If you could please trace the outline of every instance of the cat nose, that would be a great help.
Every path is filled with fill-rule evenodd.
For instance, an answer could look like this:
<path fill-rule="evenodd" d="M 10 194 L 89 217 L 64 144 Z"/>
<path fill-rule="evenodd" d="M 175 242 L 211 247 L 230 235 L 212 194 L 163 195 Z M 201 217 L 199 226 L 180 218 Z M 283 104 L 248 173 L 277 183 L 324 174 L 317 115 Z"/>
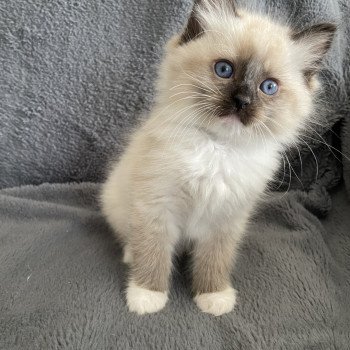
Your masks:
<path fill-rule="evenodd" d="M 235 95 L 233 99 L 234 104 L 237 110 L 238 111 L 239 111 L 247 107 L 251 102 L 250 98 L 248 96 L 240 95 Z"/>

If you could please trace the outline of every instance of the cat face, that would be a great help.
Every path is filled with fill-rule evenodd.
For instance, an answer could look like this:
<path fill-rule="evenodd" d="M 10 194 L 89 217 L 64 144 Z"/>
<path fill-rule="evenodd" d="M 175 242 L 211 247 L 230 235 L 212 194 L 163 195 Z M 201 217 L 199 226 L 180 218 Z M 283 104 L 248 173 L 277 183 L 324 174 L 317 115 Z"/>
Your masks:
<path fill-rule="evenodd" d="M 232 0 L 201 0 L 195 7 L 183 33 L 174 37 L 169 43 L 165 60 L 162 67 L 159 88 L 161 96 L 172 103 L 175 110 L 174 118 L 183 123 L 204 129 L 219 136 L 236 138 L 245 137 L 249 134 L 260 137 L 277 139 L 282 142 L 287 141 L 303 126 L 312 112 L 314 96 L 318 87 L 318 83 L 316 74 L 323 56 L 330 46 L 336 26 L 329 24 L 320 24 L 300 32 L 294 32 L 288 27 L 279 25 L 267 18 L 236 10 Z"/>

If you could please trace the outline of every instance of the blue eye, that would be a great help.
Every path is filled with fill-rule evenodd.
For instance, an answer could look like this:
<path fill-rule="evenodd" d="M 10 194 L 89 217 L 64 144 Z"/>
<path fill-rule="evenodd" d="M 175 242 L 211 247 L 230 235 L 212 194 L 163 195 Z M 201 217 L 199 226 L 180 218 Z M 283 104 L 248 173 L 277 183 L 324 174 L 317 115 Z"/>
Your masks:
<path fill-rule="evenodd" d="M 263 81 L 261 85 L 260 86 L 260 90 L 267 95 L 274 95 L 278 90 L 278 86 L 277 82 L 271 79 L 266 79 L 268 80 Z"/>
<path fill-rule="evenodd" d="M 227 79 L 231 77 L 233 74 L 233 67 L 229 62 L 225 61 L 217 61 L 214 67 L 215 71 L 215 72 L 219 77 Z"/>

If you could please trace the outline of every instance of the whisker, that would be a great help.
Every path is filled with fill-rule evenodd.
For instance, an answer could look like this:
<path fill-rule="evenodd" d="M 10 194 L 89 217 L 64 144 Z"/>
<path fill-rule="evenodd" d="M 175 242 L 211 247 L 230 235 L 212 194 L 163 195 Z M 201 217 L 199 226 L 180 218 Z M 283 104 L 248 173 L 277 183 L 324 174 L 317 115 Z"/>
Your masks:
<path fill-rule="evenodd" d="M 308 147 L 312 154 L 314 158 L 316 166 L 316 174 L 315 181 L 319 180 L 318 179 L 319 171 L 319 167 L 318 163 L 317 158 L 311 147 L 307 144 L 307 142 L 300 138 L 297 138 L 300 140 Z"/>
<path fill-rule="evenodd" d="M 287 162 L 288 162 L 289 172 L 289 180 L 288 187 L 284 194 L 280 197 L 281 199 L 289 192 L 291 184 L 291 166 L 288 156 L 285 154 Z"/>
<path fill-rule="evenodd" d="M 158 118 L 162 116 L 163 116 L 163 114 L 167 109 L 171 107 L 175 104 L 181 101 L 186 98 L 181 98 L 177 100 L 172 102 L 173 103 L 168 104 L 159 112 L 153 117 L 152 116 L 152 120 L 157 121 Z M 186 106 L 190 108 L 193 106 Z"/>
<path fill-rule="evenodd" d="M 273 138 L 276 143 L 277 145 L 278 143 L 278 142 L 272 132 L 266 125 L 263 121 L 259 121 L 266 129 Z M 297 174 L 294 169 L 291 165 L 290 163 L 290 165 L 291 169 L 298 180 L 302 186 L 302 187 L 304 186 L 301 180 Z M 286 154 L 287 160 L 288 158 Z M 281 152 L 285 153 L 284 151 Z"/>
<path fill-rule="evenodd" d="M 275 189 L 277 190 L 281 187 L 284 182 L 285 176 L 285 168 L 286 164 L 285 163 L 284 156 L 282 153 L 283 167 L 283 176 L 282 181 L 281 179 L 279 186 Z"/>
<path fill-rule="evenodd" d="M 315 141 L 323 144 L 326 145 L 334 157 L 340 162 L 342 161 L 333 153 L 332 149 L 333 149 L 340 154 L 346 159 L 349 161 L 350 161 L 350 157 L 349 159 L 344 153 L 340 151 L 336 148 L 328 144 L 322 136 L 316 131 L 312 128 L 310 127 L 312 131 L 316 133 L 322 140 L 322 141 L 315 139 L 307 135 L 303 135 L 301 136 L 306 137 Z"/>
<path fill-rule="evenodd" d="M 186 91 L 183 91 L 179 92 L 170 96 L 169 95 L 169 99 L 171 99 L 176 96 L 183 94 L 186 94 L 186 97 L 183 99 L 200 98 L 207 97 L 211 99 L 214 99 L 220 101 L 222 100 L 217 97 L 218 96 L 209 95 L 199 92 L 191 92 L 190 94 Z"/>
<path fill-rule="evenodd" d="M 187 75 L 187 76 L 200 84 L 200 86 L 204 86 L 205 87 L 214 93 L 216 93 L 216 92 L 213 88 L 209 86 L 205 83 L 202 81 L 201 81 L 197 78 L 186 72 L 182 69 L 183 73 Z M 221 96 L 222 94 L 218 88 L 217 89 L 216 85 L 213 85 L 214 87 Z"/>
<path fill-rule="evenodd" d="M 186 122 L 195 116 L 197 116 L 202 112 L 205 107 L 206 106 L 202 106 L 196 110 L 195 113 L 190 114 L 183 119 L 176 127 L 174 131 L 170 137 L 169 138 L 170 142 L 171 140 L 171 145 L 169 146 L 173 146 L 172 145 L 175 140 L 178 133 L 182 127 L 182 126 L 186 124 Z M 185 128 L 186 130 L 186 127 Z"/>
<path fill-rule="evenodd" d="M 315 161 L 316 167 L 316 179 L 315 179 L 317 182 L 319 171 L 319 167 L 318 163 L 317 158 L 311 147 L 303 140 L 298 137 L 296 138 L 301 141 L 306 144 L 306 145 L 312 153 L 313 156 Z M 286 130 L 281 124 L 271 118 L 267 117 L 269 120 L 275 123 L 281 127 L 282 128 Z M 302 160 L 299 148 L 298 149 L 299 156 L 301 163 L 301 167 L 302 165 Z M 292 143 L 297 147 L 297 144 L 293 141 Z"/>
<path fill-rule="evenodd" d="M 212 93 L 216 94 L 216 92 L 214 90 L 206 88 L 204 85 L 198 85 L 191 83 L 180 83 L 182 84 L 177 84 L 177 85 L 170 88 L 169 91 L 170 91 L 183 87 L 193 87 L 199 90 L 203 90 L 207 92 L 208 93 Z"/>

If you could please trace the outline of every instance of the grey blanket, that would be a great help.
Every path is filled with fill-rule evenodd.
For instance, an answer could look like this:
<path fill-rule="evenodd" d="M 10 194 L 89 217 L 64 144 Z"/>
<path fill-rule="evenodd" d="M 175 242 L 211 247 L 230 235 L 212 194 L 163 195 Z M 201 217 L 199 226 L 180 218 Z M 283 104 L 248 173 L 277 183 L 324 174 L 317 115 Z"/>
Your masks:
<path fill-rule="evenodd" d="M 123 136 L 152 105 L 154 81 L 157 75 L 157 68 L 165 41 L 183 26 L 191 6 L 191 0 L 113 0 L 55 1 L 13 0 L 0 2 L 0 188 L 28 184 L 39 184 L 43 182 L 95 181 L 102 179 L 107 160 L 119 153 L 123 147 Z M 323 74 L 326 96 L 329 102 L 326 127 L 331 127 L 341 121 L 342 145 L 344 153 L 350 158 L 349 94 L 350 82 L 350 5 L 348 0 L 264 0 L 237 0 L 239 4 L 263 12 L 268 12 L 280 20 L 286 19 L 299 29 L 303 26 L 327 20 L 339 24 L 339 32 L 332 49 L 326 60 Z M 314 134 L 318 141 L 314 146 L 312 139 L 304 138 L 315 149 L 320 168 L 325 169 L 332 167 L 335 158 L 327 148 L 317 149 L 323 140 Z M 306 190 L 315 176 L 315 164 L 313 169 L 304 173 L 303 184 Z M 346 181 L 350 184 L 350 162 L 343 162 L 346 169 Z M 301 183 L 293 182 L 293 187 L 302 188 Z M 337 146 L 331 137 L 326 141 Z M 343 158 L 335 151 L 337 158 Z M 301 147 L 308 149 L 302 142 Z"/>
<path fill-rule="evenodd" d="M 309 142 L 319 162 L 319 177 L 315 180 L 316 166 L 308 148 L 302 149 L 303 171 L 298 170 L 298 156 L 292 164 L 301 181 L 287 175 L 281 189 L 294 189 L 288 194 L 274 194 L 256 216 L 243 244 L 232 278 L 239 293 L 238 304 L 233 313 L 217 318 L 200 313 L 190 298 L 186 258 L 178 261 L 169 304 L 158 314 L 139 317 L 127 311 L 123 293 L 127 269 L 121 262 L 121 253 L 96 206 L 97 184 L 85 182 L 101 180 L 107 160 L 123 149 L 123 136 L 151 106 L 156 69 L 165 40 L 181 27 L 191 6 L 190 1 L 156 0 L 46 1 L 14 0 L 0 2 L 0 189 L 0 232 L 0 349 L 225 349 L 262 350 L 285 349 L 350 350 L 350 204 L 346 202 L 344 187 L 339 187 L 342 177 L 350 187 L 350 162 L 344 161 L 338 153 L 319 142 Z M 300 26 L 325 20 L 339 23 L 339 32 L 322 74 L 328 100 L 327 127 L 334 127 L 333 132 L 322 135 L 332 146 L 341 147 L 344 153 L 350 155 L 349 90 L 350 3 L 346 0 L 242 1 L 245 5 L 286 18 Z M 38 184 L 71 181 L 83 182 L 79 184 Z M 25 184 L 39 185 L 4 189 Z"/>
<path fill-rule="evenodd" d="M 201 313 L 191 299 L 185 261 L 180 261 L 175 273 L 169 304 L 159 313 L 140 317 L 128 312 L 124 298 L 126 267 L 121 261 L 121 254 L 96 206 L 97 184 L 84 184 L 31 186 L 0 191 L 0 274 L 1 278 L 0 297 L 0 348 L 5 350 L 20 349 L 185 349 L 304 350 L 350 350 L 350 234 L 350 204 L 346 202 L 343 188 L 334 195 L 334 206 L 328 218 L 321 221 L 310 212 L 329 211 L 331 203 L 326 192 L 321 196 L 299 192 L 273 197 L 262 209 L 250 228 L 241 250 L 232 278 L 239 293 L 238 305 L 233 312 L 217 318 Z"/>

